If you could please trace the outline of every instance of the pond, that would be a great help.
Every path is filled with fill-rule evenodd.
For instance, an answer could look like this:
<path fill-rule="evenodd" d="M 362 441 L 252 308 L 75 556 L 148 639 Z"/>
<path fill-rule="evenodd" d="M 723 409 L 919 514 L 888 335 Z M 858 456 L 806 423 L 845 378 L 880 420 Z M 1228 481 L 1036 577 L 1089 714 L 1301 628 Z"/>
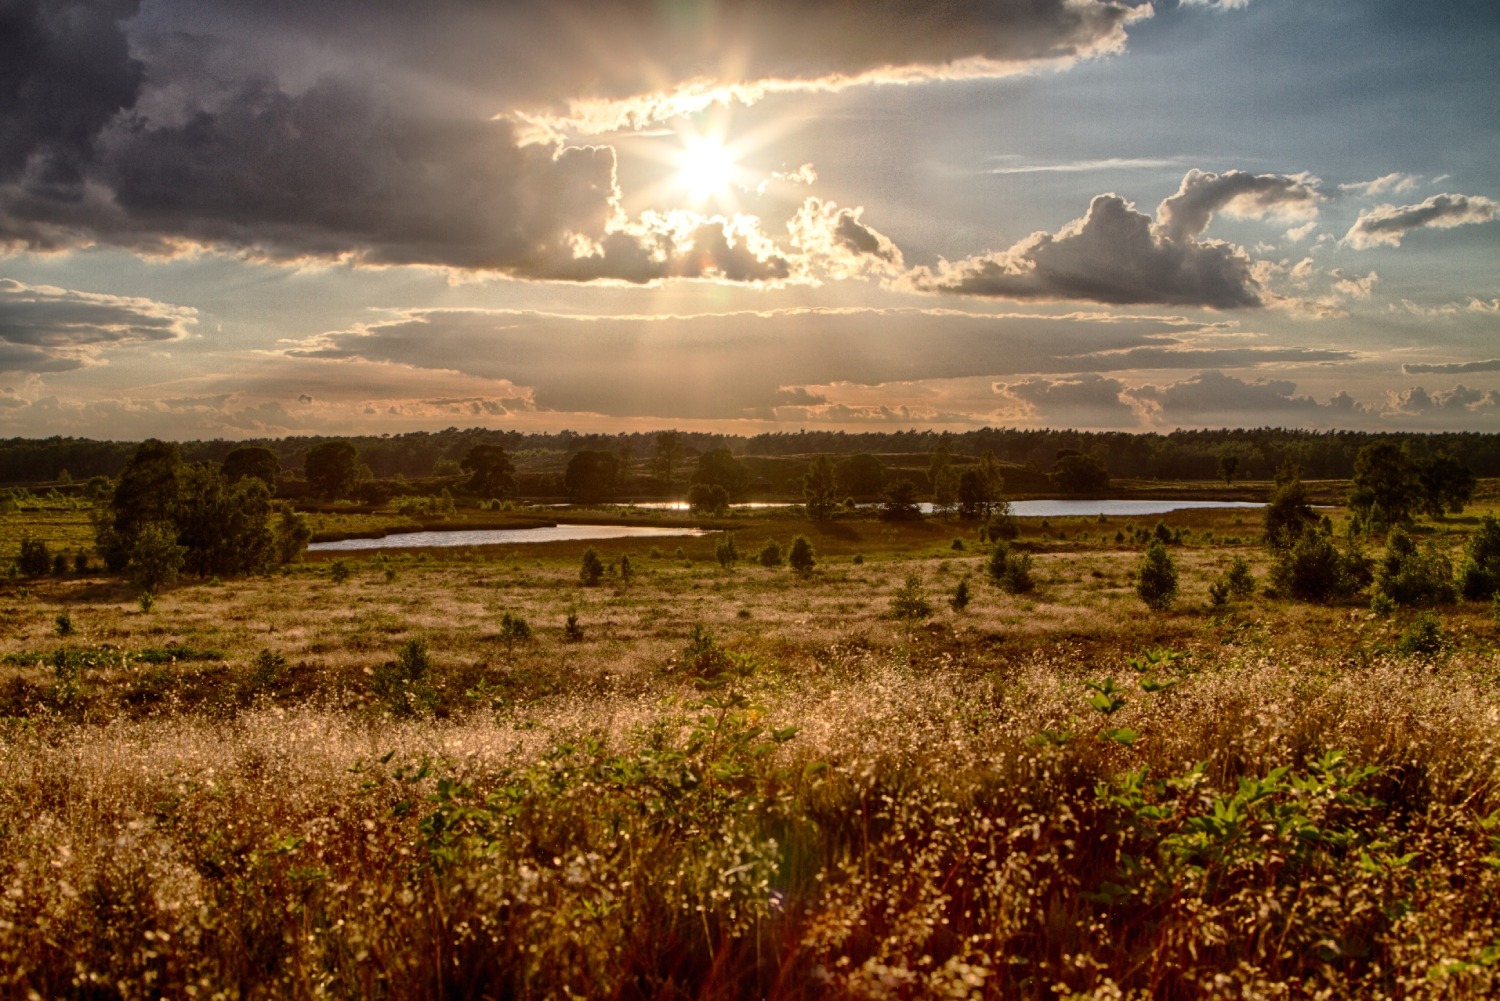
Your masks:
<path fill-rule="evenodd" d="M 695 536 L 706 534 L 704 530 L 694 527 L 665 527 L 572 524 L 519 529 L 498 529 L 406 532 L 393 534 L 380 538 L 362 538 L 310 544 L 307 550 L 311 552 L 353 551 L 392 548 L 428 548 L 596 540 L 626 538 L 649 538 Z"/>

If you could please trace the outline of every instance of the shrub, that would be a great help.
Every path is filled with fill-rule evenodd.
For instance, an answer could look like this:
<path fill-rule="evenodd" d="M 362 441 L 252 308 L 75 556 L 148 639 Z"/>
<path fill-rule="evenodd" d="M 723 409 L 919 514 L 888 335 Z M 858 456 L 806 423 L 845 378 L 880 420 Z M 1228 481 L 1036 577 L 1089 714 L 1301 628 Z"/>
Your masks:
<path fill-rule="evenodd" d="M 1397 641 L 1397 651 L 1402 654 L 1429 656 L 1442 652 L 1448 645 L 1448 641 L 1442 630 L 1441 623 L 1435 615 L 1425 612 L 1414 619 Z"/>
<path fill-rule="evenodd" d="M 1230 596 L 1239 600 L 1244 600 L 1253 595 L 1256 586 L 1256 582 L 1248 563 L 1243 557 L 1235 557 L 1225 575 L 1224 580 L 1228 587 Z"/>
<path fill-rule="evenodd" d="M 185 547 L 178 544 L 174 527 L 169 522 L 147 522 L 140 528 L 129 551 L 128 564 L 133 580 L 145 591 L 151 592 L 176 580 L 183 566 L 187 551 Z"/>
<path fill-rule="evenodd" d="M 1032 575 L 1032 561 L 1028 554 L 1013 554 L 1007 544 L 999 543 L 995 548 L 987 567 L 988 572 L 993 582 L 1007 593 L 1014 594 L 1028 593 L 1034 590 L 1035 585 Z"/>
<path fill-rule="evenodd" d="M 895 618 L 908 621 L 926 618 L 932 614 L 932 607 L 923 595 L 921 578 L 918 574 L 912 573 L 907 575 L 903 584 L 895 593 L 890 601 L 892 614 Z"/>
<path fill-rule="evenodd" d="M 580 642 L 584 637 L 584 630 L 580 623 L 576 612 L 571 612 L 567 615 L 564 627 L 564 639 L 568 642 Z"/>
<path fill-rule="evenodd" d="M 579 577 L 581 583 L 585 586 L 597 586 L 604 575 L 605 569 L 603 562 L 592 547 L 588 547 L 582 556 Z"/>
<path fill-rule="evenodd" d="M 286 666 L 285 656 L 263 647 L 252 662 L 246 686 L 250 693 L 270 692 L 280 685 Z"/>
<path fill-rule="evenodd" d="M 436 701 L 436 693 L 430 681 L 431 664 L 425 639 L 414 638 L 405 642 L 398 650 L 396 658 L 381 665 L 372 671 L 371 686 L 373 692 L 393 715 L 402 716 L 415 715 L 432 709 Z"/>
<path fill-rule="evenodd" d="M 628 554 L 622 554 L 619 564 L 619 576 L 622 583 L 628 583 L 633 580 L 635 573 L 634 566 Z"/>
<path fill-rule="evenodd" d="M 352 571 L 348 564 L 342 560 L 334 560 L 330 566 L 330 576 L 334 583 L 344 583 L 351 577 Z"/>
<path fill-rule="evenodd" d="M 64 612 L 59 614 L 55 617 L 55 622 L 56 632 L 59 637 L 67 637 L 72 635 L 74 630 L 73 624 L 69 613 Z"/>
<path fill-rule="evenodd" d="M 154 608 L 156 601 L 156 597 L 153 592 L 148 590 L 142 592 L 138 600 L 138 605 L 142 613 L 150 613 Z"/>
<path fill-rule="evenodd" d="M 21 542 L 19 555 L 16 562 L 21 574 L 27 577 L 44 577 L 51 571 L 52 561 L 45 541 L 24 537 Z"/>
<path fill-rule="evenodd" d="M 719 564 L 726 569 L 732 568 L 739 559 L 739 554 L 733 533 L 725 532 L 717 544 L 715 550 L 715 555 Z"/>
<path fill-rule="evenodd" d="M 793 540 L 788 558 L 788 562 L 791 568 L 799 574 L 806 575 L 810 573 L 816 564 L 815 552 L 813 546 L 807 538 L 799 535 Z"/>
<path fill-rule="evenodd" d="M 1297 600 L 1320 603 L 1351 597 L 1359 592 L 1370 582 L 1370 572 L 1367 561 L 1356 551 L 1340 552 L 1326 532 L 1318 531 L 1302 532 L 1293 545 L 1280 554 L 1271 569 L 1272 587 L 1277 594 Z"/>
<path fill-rule="evenodd" d="M 1385 552 L 1378 566 L 1376 577 L 1379 591 L 1400 606 L 1424 606 L 1453 602 L 1456 596 L 1451 564 L 1446 556 L 1430 546 L 1419 550 L 1416 544 L 1403 529 L 1397 528 L 1391 532 Z"/>
<path fill-rule="evenodd" d="M 51 572 L 53 576 L 61 577 L 66 575 L 68 571 L 68 561 L 66 557 L 63 553 L 57 553 L 53 558 L 51 566 Z"/>
<path fill-rule="evenodd" d="M 500 638 L 509 650 L 516 644 L 529 641 L 534 633 L 528 622 L 520 616 L 506 612 L 502 614 L 500 625 Z"/>
<path fill-rule="evenodd" d="M 782 557 L 779 545 L 773 540 L 768 540 L 763 547 L 757 557 L 759 563 L 764 567 L 772 568 L 782 566 Z"/>
<path fill-rule="evenodd" d="M 74 571 L 79 574 L 83 574 L 88 572 L 90 568 L 89 552 L 85 549 L 81 549 L 74 554 L 73 565 Z"/>
<path fill-rule="evenodd" d="M 1178 575 L 1175 563 L 1160 539 L 1150 542 L 1136 575 L 1136 593 L 1149 608 L 1160 611 L 1170 608 L 1178 593 Z"/>
<path fill-rule="evenodd" d="M 1486 515 L 1478 528 L 1470 537 L 1466 546 L 1460 576 L 1462 595 L 1469 600 L 1483 600 L 1500 594 L 1500 521 L 1492 515 Z"/>
<path fill-rule="evenodd" d="M 951 608 L 956 612 L 961 612 L 966 609 L 971 600 L 970 592 L 967 580 L 960 580 L 949 602 Z"/>

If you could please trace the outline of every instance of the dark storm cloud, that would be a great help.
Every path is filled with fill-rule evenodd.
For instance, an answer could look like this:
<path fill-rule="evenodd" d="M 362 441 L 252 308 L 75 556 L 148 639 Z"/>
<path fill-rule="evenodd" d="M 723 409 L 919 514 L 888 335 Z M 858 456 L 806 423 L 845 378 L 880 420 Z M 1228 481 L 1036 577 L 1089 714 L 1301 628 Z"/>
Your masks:
<path fill-rule="evenodd" d="M 53 372 L 72 370 L 88 364 L 104 349 L 124 345 L 173 341 L 185 337 L 196 318 L 196 310 L 142 299 L 80 292 L 45 286 L 34 286 L 0 278 L 0 371 Z"/>
<path fill-rule="evenodd" d="M 68 0 L 6 1 L 0 4 L 0 182 L 20 180 L 55 197 L 75 197 L 97 135 L 117 114 L 135 103 L 144 68 L 128 54 L 126 38 L 118 22 L 135 14 L 138 2 L 72 2 Z"/>
<path fill-rule="evenodd" d="M 620 212 L 613 149 L 528 142 L 512 112 L 537 105 L 672 91 L 679 84 L 844 77 L 892 67 L 937 66 L 973 58 L 1052 62 L 1117 49 L 1132 11 L 1121 5 L 1064 0 L 836 3 L 772 2 L 665 5 L 645 0 L 486 4 L 455 0 L 431 4 L 321 0 L 316 3 L 160 1 L 137 12 L 134 4 L 6 0 L 0 18 L 0 247 L 47 252 L 103 243 L 159 255 L 205 247 L 279 261 L 314 259 L 493 271 L 533 279 L 646 282 L 676 277 L 771 283 L 792 279 L 799 266 L 747 223 L 708 217 L 627 219 Z M 896 251 L 851 216 L 841 219 L 840 239 L 855 252 L 893 260 Z"/>
<path fill-rule="evenodd" d="M 1380 245 L 1399 246 L 1403 237 L 1414 230 L 1424 228 L 1452 228 L 1458 226 L 1492 221 L 1500 217 L 1500 203 L 1481 196 L 1468 196 L 1460 194 L 1439 194 L 1428 198 L 1419 204 L 1403 206 L 1384 205 L 1361 213 L 1342 241 L 1355 249 L 1366 249 Z"/>
<path fill-rule="evenodd" d="M 1152 220 L 1114 193 L 1095 196 L 1086 216 L 1053 235 L 1039 231 L 1006 251 L 942 264 L 935 270 L 920 267 L 908 279 L 919 290 L 1015 300 L 1079 300 L 1112 304 L 1149 303 L 1202 306 L 1224 309 L 1262 305 L 1262 298 L 1247 255 L 1237 247 L 1220 243 L 1165 239 L 1153 229 Z"/>
<path fill-rule="evenodd" d="M 417 5 L 401 0 L 326 0 L 297 4 L 268 0 L 180 0 L 162 5 L 145 19 L 164 31 L 189 13 L 200 29 L 226 35 L 257 33 L 268 50 L 291 44 L 285 39 L 314 40 L 320 52 L 375 54 L 390 65 L 488 93 L 509 106 L 595 98 L 620 98 L 703 80 L 720 84 L 858 76 L 885 68 L 944 67 L 961 60 L 986 59 L 1001 63 L 1063 60 L 1117 50 L 1123 45 L 1125 24 L 1146 13 L 1121 3 L 1068 0 L 944 0 L 938 3 L 874 0 L 853 4 L 836 0 L 721 0 L 717 2 L 663 3 L 658 0 L 530 0 L 485 4 L 464 0 L 437 0 Z"/>

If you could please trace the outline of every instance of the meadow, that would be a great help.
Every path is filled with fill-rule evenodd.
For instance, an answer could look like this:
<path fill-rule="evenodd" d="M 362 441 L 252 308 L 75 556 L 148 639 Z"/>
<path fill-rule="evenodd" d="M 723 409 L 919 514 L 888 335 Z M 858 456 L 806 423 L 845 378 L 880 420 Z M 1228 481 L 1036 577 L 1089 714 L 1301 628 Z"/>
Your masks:
<path fill-rule="evenodd" d="M 1195 511 L 1165 516 L 1182 590 L 1169 611 L 1149 611 L 1133 586 L 1152 519 L 1026 519 L 1013 548 L 1031 555 L 1035 590 L 1011 595 L 988 579 L 989 546 L 971 524 L 846 517 L 819 524 L 782 511 L 724 518 L 707 537 L 316 556 L 264 577 L 182 581 L 147 603 L 124 581 L 86 572 L 0 584 L 0 996 L 23 998 L 1472 998 L 1500 991 L 1500 629 L 1490 602 L 1374 614 L 1365 601 L 1323 606 L 1254 595 L 1215 604 L 1208 588 L 1241 556 L 1263 585 L 1268 564 L 1256 511 Z M 4 514 L 4 536 L 46 537 L 56 551 L 86 544 L 86 512 L 41 507 Z M 1496 498 L 1492 484 L 1470 513 L 1421 526 L 1419 538 L 1455 553 Z M 818 561 L 808 574 L 756 561 L 767 540 L 786 553 L 795 535 L 810 539 Z M 591 545 L 606 568 L 597 587 L 580 582 L 580 559 Z M 328 518 L 323 532 L 365 531 L 380 520 Z M 740 559 L 721 565 L 723 531 L 732 531 Z"/>

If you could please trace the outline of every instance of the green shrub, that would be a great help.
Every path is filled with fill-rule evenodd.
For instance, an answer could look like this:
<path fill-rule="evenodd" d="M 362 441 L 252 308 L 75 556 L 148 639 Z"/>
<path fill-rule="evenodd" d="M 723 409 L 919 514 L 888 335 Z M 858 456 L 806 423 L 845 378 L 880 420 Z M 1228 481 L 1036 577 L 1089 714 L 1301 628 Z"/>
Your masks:
<path fill-rule="evenodd" d="M 506 645 L 508 649 L 513 648 L 515 644 L 528 641 L 532 638 L 533 632 L 528 622 L 520 616 L 505 612 L 502 616 L 500 622 L 500 638 Z"/>
<path fill-rule="evenodd" d="M 895 618 L 908 621 L 926 618 L 932 614 L 932 607 L 922 594 L 922 580 L 918 574 L 913 573 L 907 575 L 903 584 L 895 593 L 890 602 L 892 614 Z"/>
<path fill-rule="evenodd" d="M 1483 600 L 1500 594 L 1500 521 L 1492 515 L 1485 515 L 1477 530 L 1471 535 L 1465 548 L 1464 557 L 1460 573 L 1460 585 L 1463 597 L 1469 600 Z"/>
<path fill-rule="evenodd" d="M 768 540 L 759 553 L 757 559 L 761 566 L 771 568 L 782 566 L 782 558 L 780 546 L 773 540 Z"/>
<path fill-rule="evenodd" d="M 1360 592 L 1370 581 L 1370 569 L 1364 557 L 1353 549 L 1343 553 L 1336 547 L 1327 533 L 1315 530 L 1302 532 L 1292 545 L 1279 554 L 1271 569 L 1272 588 L 1278 595 L 1302 601 L 1321 603 L 1348 598 Z"/>
<path fill-rule="evenodd" d="M 1252 596 L 1255 590 L 1256 582 L 1248 563 L 1243 557 L 1235 557 L 1225 575 L 1224 580 L 1228 587 L 1230 596 L 1238 600 L 1243 600 Z"/>
<path fill-rule="evenodd" d="M 1395 605 L 1420 607 L 1454 602 L 1457 594 L 1451 564 L 1445 555 L 1430 547 L 1420 549 L 1403 528 L 1396 528 L 1390 534 L 1386 549 L 1377 568 L 1376 581 L 1379 592 L 1387 596 Z"/>
<path fill-rule="evenodd" d="M 605 567 L 597 553 L 592 547 L 588 547 L 582 556 L 579 577 L 581 583 L 585 586 L 597 586 L 605 574 Z"/>
<path fill-rule="evenodd" d="M 334 560 L 330 566 L 330 576 L 333 582 L 338 583 L 345 583 L 352 575 L 352 571 L 348 564 L 342 560 Z"/>
<path fill-rule="evenodd" d="M 1398 652 L 1407 655 L 1431 656 L 1442 652 L 1449 645 L 1438 618 L 1430 612 L 1425 612 L 1415 618 L 1399 638 L 1396 647 Z"/>
<path fill-rule="evenodd" d="M 715 555 L 719 564 L 726 569 L 732 568 L 739 559 L 739 553 L 736 544 L 734 534 L 725 532 L 715 547 Z"/>
<path fill-rule="evenodd" d="M 142 592 L 139 597 L 138 602 L 139 607 L 142 613 L 149 613 L 154 609 L 156 602 L 156 595 L 151 591 L 147 590 Z"/>
<path fill-rule="evenodd" d="M 566 618 L 564 628 L 564 639 L 568 642 L 580 642 L 584 637 L 584 630 L 580 623 L 576 612 L 570 612 Z"/>
<path fill-rule="evenodd" d="M 387 709 L 395 716 L 409 716 L 430 712 L 436 702 L 436 693 L 430 681 L 431 667 L 426 640 L 414 638 L 405 642 L 398 650 L 396 658 L 377 667 L 372 671 L 371 685 L 372 691 Z"/>
<path fill-rule="evenodd" d="M 949 602 L 951 608 L 956 612 L 963 612 L 970 603 L 971 597 L 967 579 L 959 581 Z"/>
<path fill-rule="evenodd" d="M 263 647 L 252 662 L 246 684 L 248 694 L 254 694 L 271 692 L 281 684 L 285 673 L 286 661 L 284 656 Z"/>
<path fill-rule="evenodd" d="M 55 618 L 55 626 L 56 632 L 59 637 L 66 637 L 70 636 L 74 633 L 74 629 L 70 614 L 65 612 L 58 614 Z"/>
<path fill-rule="evenodd" d="M 23 536 L 20 546 L 20 552 L 16 562 L 21 575 L 28 577 L 44 577 L 51 571 L 52 560 L 45 541 Z"/>
<path fill-rule="evenodd" d="M 622 554 L 619 564 L 619 578 L 622 583 L 629 583 L 634 579 L 635 573 L 635 568 L 628 554 Z"/>
<path fill-rule="evenodd" d="M 1008 545 L 1002 542 L 996 545 L 987 567 L 988 573 L 994 583 L 1007 593 L 1014 594 L 1030 593 L 1036 587 L 1032 574 L 1032 563 L 1030 555 L 1013 553 Z"/>
<path fill-rule="evenodd" d="M 1178 574 L 1175 563 L 1162 542 L 1158 539 L 1150 542 L 1136 575 L 1136 593 L 1149 608 L 1160 611 L 1170 608 L 1178 595 Z"/>
<path fill-rule="evenodd" d="M 799 535 L 793 540 L 788 558 L 788 562 L 791 568 L 799 574 L 804 575 L 810 574 L 816 564 L 815 552 L 813 546 L 807 538 Z"/>

